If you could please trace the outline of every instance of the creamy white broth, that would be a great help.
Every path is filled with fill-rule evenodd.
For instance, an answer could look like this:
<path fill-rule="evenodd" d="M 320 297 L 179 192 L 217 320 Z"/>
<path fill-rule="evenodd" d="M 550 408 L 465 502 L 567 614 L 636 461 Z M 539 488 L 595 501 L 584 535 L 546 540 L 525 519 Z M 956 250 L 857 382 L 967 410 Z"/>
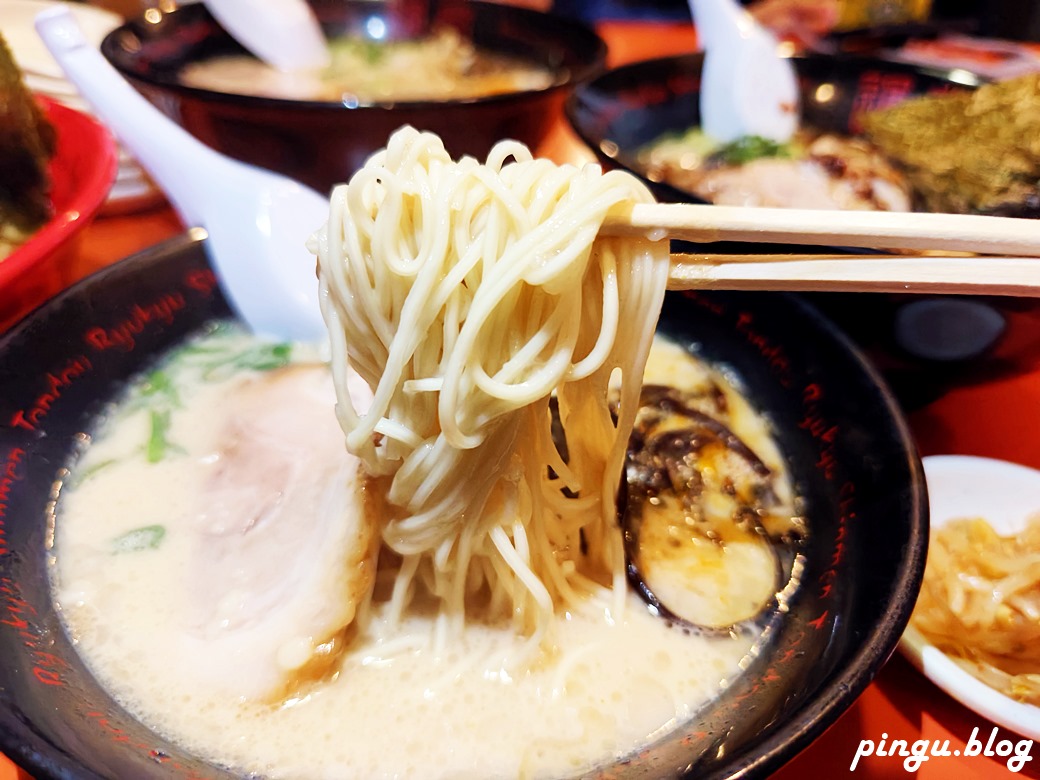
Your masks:
<path fill-rule="evenodd" d="M 558 620 L 553 649 L 531 668 L 517 669 L 505 660 L 520 641 L 510 626 L 468 625 L 461 643 L 438 652 L 433 641 L 435 619 L 419 609 L 394 630 L 377 600 L 371 635 L 353 642 L 318 682 L 295 673 L 303 655 L 327 637 L 303 637 L 306 628 L 342 621 L 345 599 L 331 598 L 319 573 L 332 570 L 332 591 L 349 594 L 364 566 L 357 554 L 345 564 L 336 554 L 359 546 L 358 519 L 376 506 L 341 443 L 327 369 L 310 355 L 294 355 L 297 368 L 234 369 L 235 358 L 253 348 L 248 336 L 225 333 L 202 342 L 203 350 L 162 366 L 162 381 L 173 389 L 135 389 L 101 424 L 83 455 L 74 465 L 57 507 L 54 592 L 65 623 L 87 665 L 118 701 L 151 728 L 216 764 L 275 778 L 392 777 L 546 777 L 570 774 L 631 753 L 690 718 L 735 677 L 757 641 L 753 634 L 719 640 L 681 629 L 653 616 L 633 593 L 619 617 L 592 600 Z M 240 519 L 213 511 L 228 495 L 221 474 L 234 474 L 228 442 L 245 401 L 272 391 L 256 389 L 277 376 L 271 403 L 251 406 L 250 456 L 264 450 L 263 434 L 304 424 L 315 445 L 292 451 L 294 435 L 281 443 L 319 477 L 294 499 L 304 510 L 286 521 L 302 539 L 285 540 L 276 530 L 256 544 L 264 576 L 223 531 Z M 682 385 L 704 380 L 704 370 L 677 348 L 658 342 L 647 370 L 648 381 Z M 737 413 L 735 427 L 772 467 L 782 469 L 780 454 L 763 420 L 746 406 Z M 327 491 L 347 490 L 353 516 L 325 522 Z M 155 459 L 155 404 L 170 413 L 160 458 Z M 278 464 L 260 479 L 251 501 L 286 470 Z M 301 386 L 280 384 L 284 371 L 299 371 L 308 377 Z M 267 503 L 253 517 L 258 528 L 272 519 Z M 291 410 L 286 389 L 306 393 Z"/>
<path fill-rule="evenodd" d="M 352 103 L 403 100 L 412 101 L 469 99 L 504 93 L 549 88 L 555 77 L 550 70 L 515 57 L 479 49 L 452 28 L 441 28 L 420 39 L 382 42 L 341 36 L 330 40 L 330 65 L 322 71 L 282 72 L 248 55 L 224 55 L 186 65 L 179 74 L 179 80 L 187 86 L 227 93 L 295 100 L 314 100 Z"/>

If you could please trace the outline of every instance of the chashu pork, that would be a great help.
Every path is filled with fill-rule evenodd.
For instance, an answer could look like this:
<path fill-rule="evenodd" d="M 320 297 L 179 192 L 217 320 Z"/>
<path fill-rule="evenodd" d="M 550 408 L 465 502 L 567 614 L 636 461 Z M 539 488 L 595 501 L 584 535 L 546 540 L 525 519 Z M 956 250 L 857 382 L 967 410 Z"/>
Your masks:
<path fill-rule="evenodd" d="M 327 366 L 297 365 L 271 372 L 249 381 L 220 401 L 225 407 L 216 419 L 226 420 L 219 434 L 213 470 L 192 518 L 194 552 L 187 576 L 193 607 L 185 639 L 187 652 L 197 651 L 197 672 L 238 696 L 276 700 L 293 695 L 300 686 L 331 672 L 357 608 L 371 590 L 379 535 L 372 491 L 366 491 L 358 459 L 348 453 L 334 412 L 335 396 Z M 352 373 L 350 391 L 358 408 L 366 408 L 371 396 L 365 382 Z"/>

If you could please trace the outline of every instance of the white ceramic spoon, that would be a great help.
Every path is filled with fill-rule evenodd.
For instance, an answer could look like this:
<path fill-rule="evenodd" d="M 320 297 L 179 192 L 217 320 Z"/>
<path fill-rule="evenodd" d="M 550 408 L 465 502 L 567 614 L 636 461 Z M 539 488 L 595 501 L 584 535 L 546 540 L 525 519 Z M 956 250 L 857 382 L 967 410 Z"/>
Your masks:
<path fill-rule="evenodd" d="M 50 8 L 36 16 L 36 29 L 63 70 L 103 120 L 133 153 L 163 190 L 186 223 L 204 227 L 209 236 L 206 247 L 227 299 L 248 326 L 260 335 L 285 339 L 322 340 L 328 335 L 320 314 L 314 256 L 304 246 L 309 234 L 323 224 L 328 214 L 328 199 L 290 179 L 228 158 L 204 145 L 157 110 L 119 75 L 97 50 L 86 42 L 77 21 L 65 6 Z"/>
<path fill-rule="evenodd" d="M 797 79 L 791 60 L 780 56 L 778 40 L 733 0 L 688 0 L 698 37 L 705 54 L 700 91 L 701 127 L 707 135 L 719 141 L 730 142 L 744 136 L 756 135 L 782 143 L 790 139 L 797 127 L 800 115 Z"/>
<path fill-rule="evenodd" d="M 205 5 L 212 15 L 229 34 L 258 58 L 284 72 L 316 70 L 329 66 L 330 58 L 326 38 L 310 6 L 303 0 L 204 0 Z"/>

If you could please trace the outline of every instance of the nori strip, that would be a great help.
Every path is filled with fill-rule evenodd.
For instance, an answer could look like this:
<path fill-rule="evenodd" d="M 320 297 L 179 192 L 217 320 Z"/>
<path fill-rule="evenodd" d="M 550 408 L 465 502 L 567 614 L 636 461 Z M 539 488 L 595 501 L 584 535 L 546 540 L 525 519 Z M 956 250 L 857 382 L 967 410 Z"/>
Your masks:
<path fill-rule="evenodd" d="M 915 98 L 889 108 L 866 114 L 863 118 L 865 133 L 883 152 L 905 170 L 919 198 L 922 210 L 958 213 L 974 213 L 1040 217 L 1040 72 L 1005 81 L 984 85 L 974 91 L 960 91 Z"/>
<path fill-rule="evenodd" d="M 0 225 L 9 224 L 24 232 L 30 232 L 44 223 L 51 214 L 47 165 L 54 152 L 56 140 L 53 126 L 48 122 L 42 110 L 22 81 L 21 74 L 5 41 L 0 34 Z"/>

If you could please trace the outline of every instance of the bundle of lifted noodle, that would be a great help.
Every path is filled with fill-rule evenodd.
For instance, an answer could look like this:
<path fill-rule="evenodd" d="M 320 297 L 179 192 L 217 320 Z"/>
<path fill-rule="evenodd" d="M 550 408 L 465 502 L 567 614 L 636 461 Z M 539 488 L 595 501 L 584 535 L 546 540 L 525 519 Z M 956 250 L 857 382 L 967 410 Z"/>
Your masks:
<path fill-rule="evenodd" d="M 557 609 L 577 599 L 601 598 L 606 609 L 620 610 L 625 588 L 623 547 L 614 504 L 646 359 L 653 336 L 668 274 L 667 242 L 596 237 L 600 224 L 610 209 L 651 196 L 629 175 L 534 160 L 525 146 L 507 140 L 494 147 L 485 166 L 470 157 L 453 162 L 437 137 L 405 127 L 346 184 L 333 191 L 329 222 L 316 236 L 323 313 L 330 332 L 339 417 L 348 445 L 386 496 L 389 511 L 381 535 L 394 575 L 390 614 L 397 620 L 419 593 L 434 599 L 439 613 L 437 641 L 443 642 L 474 618 L 494 624 L 510 621 L 536 645 L 545 637 Z M 370 384 L 375 398 L 368 410 L 353 409 L 345 386 L 348 364 Z M 565 444 L 554 443 L 550 397 L 556 397 Z M 613 415 L 607 390 L 617 369 L 621 375 L 620 402 Z"/>

